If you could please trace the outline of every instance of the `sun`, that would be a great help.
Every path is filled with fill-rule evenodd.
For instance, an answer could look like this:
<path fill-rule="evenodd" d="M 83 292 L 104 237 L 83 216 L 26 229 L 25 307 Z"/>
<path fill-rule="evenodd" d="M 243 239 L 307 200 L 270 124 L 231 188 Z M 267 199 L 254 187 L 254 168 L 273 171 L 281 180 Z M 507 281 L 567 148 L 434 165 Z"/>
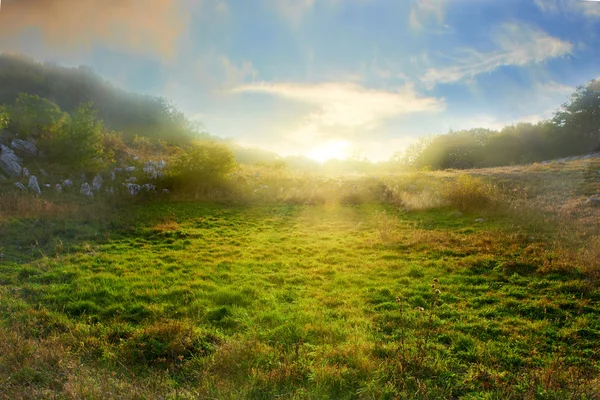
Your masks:
<path fill-rule="evenodd" d="M 324 162 L 330 159 L 344 159 L 348 157 L 349 153 L 350 143 L 344 140 L 331 140 L 321 143 L 316 146 L 307 154 L 309 158 L 311 158 L 319 162 Z"/>

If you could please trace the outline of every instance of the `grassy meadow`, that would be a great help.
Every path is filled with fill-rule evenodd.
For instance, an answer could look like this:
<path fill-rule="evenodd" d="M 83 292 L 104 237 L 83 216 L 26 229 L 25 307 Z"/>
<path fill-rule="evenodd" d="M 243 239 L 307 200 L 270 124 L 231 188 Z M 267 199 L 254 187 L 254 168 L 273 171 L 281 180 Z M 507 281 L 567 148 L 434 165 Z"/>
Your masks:
<path fill-rule="evenodd" d="M 124 205 L 101 200 L 66 204 L 51 199 L 3 197 L 0 222 L 0 398 L 276 399 L 456 399 L 600 399 L 599 208 L 586 203 L 585 197 L 600 189 L 600 162 L 589 160 L 570 163 L 476 170 L 470 175 L 453 171 L 405 174 L 376 178 L 318 179 L 252 170 L 235 177 L 238 197 L 150 200 Z"/>

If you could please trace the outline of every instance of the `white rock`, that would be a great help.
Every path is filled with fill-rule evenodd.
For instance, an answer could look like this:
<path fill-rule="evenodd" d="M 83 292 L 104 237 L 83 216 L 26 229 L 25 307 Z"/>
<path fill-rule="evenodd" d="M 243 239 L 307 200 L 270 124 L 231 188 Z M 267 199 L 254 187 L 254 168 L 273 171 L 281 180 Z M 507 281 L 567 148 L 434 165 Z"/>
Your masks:
<path fill-rule="evenodd" d="M 135 177 L 130 177 L 126 179 L 126 182 L 131 183 L 136 182 L 137 180 L 137 178 Z"/>
<path fill-rule="evenodd" d="M 135 171 L 136 167 L 135 169 L 135 166 L 129 166 L 125 168 L 124 171 L 128 172 L 132 172 Z"/>
<path fill-rule="evenodd" d="M 41 193 L 41 191 L 36 177 L 35 176 L 31 176 L 29 179 L 28 186 L 29 189 L 37 193 L 37 194 Z"/>
<path fill-rule="evenodd" d="M 162 191 L 162 193 L 166 194 L 170 193 L 169 189 L 163 188 Z"/>
<path fill-rule="evenodd" d="M 44 169 L 40 169 L 40 174 L 44 176 L 48 176 L 48 174 Z"/>
<path fill-rule="evenodd" d="M 480 223 L 481 223 L 485 221 L 485 219 L 483 218 L 478 218 L 474 221 Z"/>
<path fill-rule="evenodd" d="M 62 185 L 60 184 L 56 184 L 54 188 L 55 188 L 55 189 L 58 193 L 62 193 L 63 189 Z"/>
<path fill-rule="evenodd" d="M 22 168 L 20 164 L 23 161 L 8 147 L 0 144 L 0 169 L 4 171 L 7 174 L 12 177 L 16 177 L 20 176 L 22 172 Z"/>
<path fill-rule="evenodd" d="M 29 177 L 30 175 L 30 173 L 28 169 L 24 167 L 22 170 L 22 175 L 26 177 Z"/>
<path fill-rule="evenodd" d="M 21 182 L 17 182 L 16 181 L 15 186 L 18 188 L 22 190 L 26 190 L 26 188 Z"/>
<path fill-rule="evenodd" d="M 91 188 L 89 184 L 86 182 L 81 185 L 80 193 L 88 197 L 93 197 L 93 193 Z"/>
<path fill-rule="evenodd" d="M 141 186 L 148 192 L 152 191 L 153 192 L 157 191 L 156 190 L 156 186 L 151 184 L 145 184 Z"/>
<path fill-rule="evenodd" d="M 67 187 L 71 187 L 73 186 L 73 182 L 71 180 L 67 179 L 63 182 L 63 186 L 69 188 Z"/>
<path fill-rule="evenodd" d="M 140 185 L 136 184 L 129 183 L 125 184 L 124 184 L 127 188 L 127 189 L 132 196 L 137 195 L 140 193 L 141 189 Z"/>
<path fill-rule="evenodd" d="M 94 190 L 98 191 L 101 189 L 103 182 L 103 180 L 101 176 L 100 175 L 96 175 L 93 180 L 92 185 Z"/>
<path fill-rule="evenodd" d="M 51 186 L 51 184 L 44 184 L 43 186 L 46 188 L 50 188 Z"/>
<path fill-rule="evenodd" d="M 22 153 L 33 156 L 37 155 L 38 150 L 35 142 L 33 139 L 23 140 L 14 138 L 11 143 L 11 147 L 15 150 Z"/>
<path fill-rule="evenodd" d="M 112 187 L 106 187 L 105 190 L 106 193 L 113 194 L 114 192 L 114 188 Z"/>
<path fill-rule="evenodd" d="M 123 170 L 123 168 L 117 167 L 115 169 L 114 167 L 114 172 L 122 172 Z"/>

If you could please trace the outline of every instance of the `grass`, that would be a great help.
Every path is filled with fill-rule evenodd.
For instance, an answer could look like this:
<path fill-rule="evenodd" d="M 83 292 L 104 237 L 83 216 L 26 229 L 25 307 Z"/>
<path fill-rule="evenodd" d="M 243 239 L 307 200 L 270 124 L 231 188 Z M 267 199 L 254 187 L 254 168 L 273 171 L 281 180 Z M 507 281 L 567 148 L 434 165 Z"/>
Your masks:
<path fill-rule="evenodd" d="M 503 212 L 473 211 L 466 207 L 463 214 L 437 203 L 433 209 L 404 207 L 393 201 L 383 203 L 363 200 L 336 203 L 223 205 L 194 202 L 137 204 L 117 213 L 6 219 L 1 223 L 4 259 L 0 260 L 0 372 L 0 398 L 302 398 L 532 398 L 600 398 L 600 311 L 598 286 L 577 257 L 570 258 L 553 245 L 554 236 L 533 232 L 531 223 L 518 224 Z M 397 193 L 419 193 L 420 181 L 410 177 L 396 188 Z"/>

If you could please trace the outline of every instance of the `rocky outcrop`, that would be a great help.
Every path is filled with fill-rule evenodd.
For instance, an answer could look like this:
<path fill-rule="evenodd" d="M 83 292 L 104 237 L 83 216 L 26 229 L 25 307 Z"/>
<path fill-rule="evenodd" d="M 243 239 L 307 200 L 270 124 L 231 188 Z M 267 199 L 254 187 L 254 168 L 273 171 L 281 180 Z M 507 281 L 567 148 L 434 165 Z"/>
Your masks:
<path fill-rule="evenodd" d="M 137 184 L 127 183 L 129 184 L 124 184 L 131 195 L 134 196 L 139 194 L 141 190 L 141 186 Z"/>
<path fill-rule="evenodd" d="M 103 179 L 100 175 L 96 175 L 93 180 L 92 185 L 94 190 L 99 191 L 102 187 L 103 183 Z"/>
<path fill-rule="evenodd" d="M 162 160 L 158 161 L 149 161 L 145 163 L 143 170 L 147 175 L 149 178 L 153 179 L 157 179 L 163 176 L 164 174 L 163 170 L 166 166 L 166 163 Z"/>
<path fill-rule="evenodd" d="M 22 160 L 8 147 L 4 145 L 0 144 L 0 169 L 4 172 L 11 177 L 16 177 L 20 176 L 22 172 L 22 168 L 21 164 Z"/>
<path fill-rule="evenodd" d="M 33 139 L 23 140 L 14 138 L 11 143 L 11 148 L 15 151 L 24 155 L 31 156 L 37 156 L 38 150 L 35 142 Z"/>
<path fill-rule="evenodd" d="M 85 182 L 81 185 L 80 192 L 82 195 L 89 197 L 93 197 L 93 193 L 91 188 L 89 184 L 86 182 Z"/>
<path fill-rule="evenodd" d="M 41 192 L 40 187 L 36 176 L 31 175 L 28 182 L 28 188 L 34 192 L 38 194 L 42 193 Z"/>

